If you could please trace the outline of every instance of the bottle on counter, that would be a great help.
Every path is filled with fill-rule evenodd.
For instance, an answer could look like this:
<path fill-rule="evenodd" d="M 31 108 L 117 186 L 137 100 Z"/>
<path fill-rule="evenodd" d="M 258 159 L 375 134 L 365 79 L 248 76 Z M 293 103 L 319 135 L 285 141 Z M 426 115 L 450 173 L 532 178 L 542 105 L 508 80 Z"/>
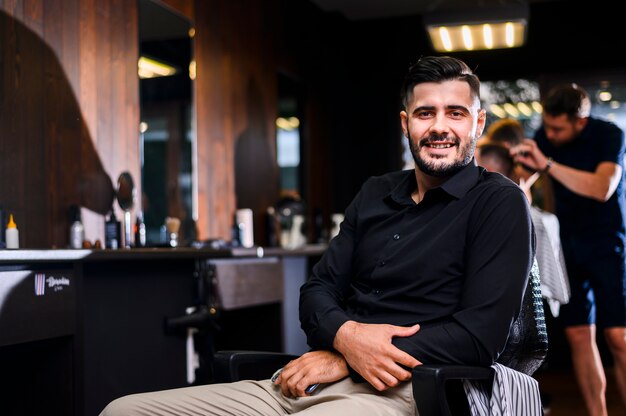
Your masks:
<path fill-rule="evenodd" d="M 136 218 L 136 222 L 134 227 L 135 239 L 135 247 L 146 247 L 146 231 L 145 224 L 143 220 L 143 213 L 139 212 Z"/>
<path fill-rule="evenodd" d="M 105 221 L 105 248 L 112 249 L 117 249 L 120 247 L 121 229 L 121 224 L 116 218 L 113 210 L 111 210 L 109 218 Z"/>
<path fill-rule="evenodd" d="M 5 236 L 6 240 L 6 247 L 9 249 L 19 249 L 19 233 L 15 222 L 11 213 L 10 218 L 6 228 Z"/>
<path fill-rule="evenodd" d="M 69 210 L 70 222 L 70 248 L 75 249 L 79 249 L 83 248 L 83 242 L 85 238 L 84 226 L 81 220 L 81 214 L 80 207 L 76 205 L 71 205 Z"/>

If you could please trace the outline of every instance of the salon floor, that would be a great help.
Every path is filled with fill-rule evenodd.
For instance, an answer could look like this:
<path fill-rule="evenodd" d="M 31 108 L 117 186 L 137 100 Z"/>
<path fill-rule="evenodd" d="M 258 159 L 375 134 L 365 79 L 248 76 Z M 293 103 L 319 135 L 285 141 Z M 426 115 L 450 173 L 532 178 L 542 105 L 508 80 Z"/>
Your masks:
<path fill-rule="evenodd" d="M 572 371 L 568 369 L 563 369 L 545 370 L 541 369 L 533 375 L 539 382 L 541 393 L 547 397 L 546 403 L 547 405 L 544 412 L 545 416 L 587 416 L 583 401 L 578 389 L 574 375 Z M 615 385 L 612 368 L 606 369 L 607 375 L 607 404 L 609 416 L 622 416 L 626 414 Z"/>

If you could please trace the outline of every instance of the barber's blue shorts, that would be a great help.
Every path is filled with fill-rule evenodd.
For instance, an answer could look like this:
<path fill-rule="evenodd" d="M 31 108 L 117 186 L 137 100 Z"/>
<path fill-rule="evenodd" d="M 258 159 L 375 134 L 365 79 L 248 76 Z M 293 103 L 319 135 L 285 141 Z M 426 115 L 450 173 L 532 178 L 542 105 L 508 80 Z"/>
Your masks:
<path fill-rule="evenodd" d="M 562 237 L 561 241 L 566 262 L 571 290 L 571 297 L 569 303 L 562 306 L 560 314 L 563 324 L 567 326 L 594 324 L 600 329 L 614 327 L 626 326 L 626 263 L 624 245 L 620 239 L 599 241 Z"/>

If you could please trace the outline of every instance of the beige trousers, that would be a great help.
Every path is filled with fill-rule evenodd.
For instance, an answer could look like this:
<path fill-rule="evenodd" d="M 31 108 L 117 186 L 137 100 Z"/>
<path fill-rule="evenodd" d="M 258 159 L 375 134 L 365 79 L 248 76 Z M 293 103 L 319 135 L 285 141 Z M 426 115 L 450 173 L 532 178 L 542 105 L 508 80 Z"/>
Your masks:
<path fill-rule="evenodd" d="M 338 382 L 322 386 L 318 392 L 309 397 L 291 398 L 284 397 L 279 388 L 274 386 L 269 380 L 255 381 L 246 381 L 224 384 L 214 384 L 130 395 L 112 401 L 99 416 L 161 416 L 165 415 L 244 416 L 304 415 L 311 416 L 416 416 L 417 412 L 414 403 L 411 382 L 404 382 L 395 388 L 382 392 L 377 391 L 367 383 L 354 383 L 351 379 L 347 378 Z"/>

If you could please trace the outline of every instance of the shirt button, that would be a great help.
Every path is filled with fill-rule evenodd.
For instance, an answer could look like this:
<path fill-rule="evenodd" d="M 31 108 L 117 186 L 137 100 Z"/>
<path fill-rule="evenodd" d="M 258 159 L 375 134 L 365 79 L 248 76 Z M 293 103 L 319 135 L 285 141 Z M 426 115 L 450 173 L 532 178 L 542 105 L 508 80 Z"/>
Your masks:
<path fill-rule="evenodd" d="M 395 234 L 393 237 L 394 240 L 398 240 L 400 239 L 400 235 L 399 234 Z"/>
<path fill-rule="evenodd" d="M 381 291 L 379 290 L 374 290 L 373 293 L 377 295 L 381 293 Z"/>
<path fill-rule="evenodd" d="M 380 267 L 381 266 L 385 266 L 386 265 L 386 261 L 383 260 L 379 262 Z"/>

